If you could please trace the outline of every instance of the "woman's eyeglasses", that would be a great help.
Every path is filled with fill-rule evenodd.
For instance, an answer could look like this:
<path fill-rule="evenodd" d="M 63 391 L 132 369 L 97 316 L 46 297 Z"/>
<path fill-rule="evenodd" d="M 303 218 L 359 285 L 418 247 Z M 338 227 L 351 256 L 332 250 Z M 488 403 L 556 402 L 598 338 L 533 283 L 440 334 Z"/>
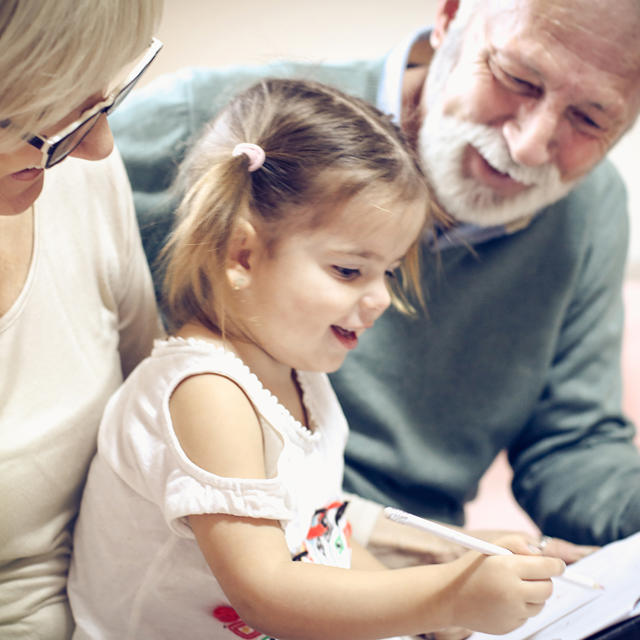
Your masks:
<path fill-rule="evenodd" d="M 109 96 L 86 111 L 75 121 L 67 126 L 57 134 L 51 137 L 35 135 L 25 138 L 28 143 L 42 151 L 42 167 L 49 168 L 64 160 L 82 141 L 91 130 L 103 113 L 108 115 L 115 110 L 131 91 L 163 46 L 163 42 L 153 37 L 151 43 L 144 56 L 132 71 L 122 85 L 113 90 Z"/>

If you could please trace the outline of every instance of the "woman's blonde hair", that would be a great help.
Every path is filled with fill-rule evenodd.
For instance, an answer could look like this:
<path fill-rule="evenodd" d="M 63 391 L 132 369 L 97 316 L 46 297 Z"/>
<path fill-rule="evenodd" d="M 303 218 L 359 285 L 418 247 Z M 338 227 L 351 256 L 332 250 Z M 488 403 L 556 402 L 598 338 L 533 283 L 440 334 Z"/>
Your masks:
<path fill-rule="evenodd" d="M 162 11 L 162 0 L 3 0 L 0 4 L 0 123 L 0 138 L 3 152 L 15 149 L 25 135 L 42 133 L 60 121 L 92 94 L 104 91 L 125 65 L 137 58 L 148 45 L 159 23 Z"/>
<path fill-rule="evenodd" d="M 231 335 L 236 334 L 242 323 L 233 316 L 232 293 L 226 274 L 229 245 L 235 229 L 244 220 L 251 221 L 269 248 L 285 234 L 325 224 L 335 205 L 365 192 L 379 198 L 386 208 L 401 214 L 418 200 L 425 209 L 425 217 L 431 202 L 426 182 L 414 153 L 406 143 L 398 127 L 371 105 L 320 83 L 290 79 L 266 79 L 238 95 L 209 127 L 187 156 L 180 169 L 177 186 L 184 195 L 178 209 L 176 225 L 160 256 L 165 269 L 164 290 L 165 317 L 173 330 L 195 318 L 209 328 Z M 407 290 L 421 302 L 419 283 L 419 242 L 415 242 L 403 261 L 398 286 L 391 294 L 397 307 L 408 312 L 412 307 L 402 291 Z M 266 158 L 261 168 L 249 173 L 247 155 L 232 156 L 233 147 L 242 142 L 257 144 L 265 151 Z"/>

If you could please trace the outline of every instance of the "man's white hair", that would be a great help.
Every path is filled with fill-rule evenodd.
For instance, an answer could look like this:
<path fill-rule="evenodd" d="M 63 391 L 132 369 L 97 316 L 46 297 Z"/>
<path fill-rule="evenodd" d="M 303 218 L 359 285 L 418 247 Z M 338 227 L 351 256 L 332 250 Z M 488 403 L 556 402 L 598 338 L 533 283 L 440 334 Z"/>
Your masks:
<path fill-rule="evenodd" d="M 450 26 L 454 28 L 461 28 L 467 25 L 471 18 L 477 10 L 479 6 L 484 0 L 460 0 L 460 4 L 453 21 Z"/>

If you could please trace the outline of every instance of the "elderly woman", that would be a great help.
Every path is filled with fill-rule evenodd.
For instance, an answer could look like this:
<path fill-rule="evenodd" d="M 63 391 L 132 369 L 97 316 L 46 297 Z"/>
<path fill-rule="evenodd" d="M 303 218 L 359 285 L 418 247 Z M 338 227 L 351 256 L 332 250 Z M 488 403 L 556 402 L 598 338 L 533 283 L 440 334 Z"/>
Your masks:
<path fill-rule="evenodd" d="M 151 281 L 136 224 L 129 185 L 105 118 L 130 90 L 162 46 L 152 35 L 160 19 L 161 0 L 2 0 L 0 7 L 0 575 L 0 635 L 4 638 L 69 638 L 73 628 L 65 588 L 73 526 L 88 465 L 94 452 L 97 426 L 107 398 L 149 349 L 159 327 Z"/>

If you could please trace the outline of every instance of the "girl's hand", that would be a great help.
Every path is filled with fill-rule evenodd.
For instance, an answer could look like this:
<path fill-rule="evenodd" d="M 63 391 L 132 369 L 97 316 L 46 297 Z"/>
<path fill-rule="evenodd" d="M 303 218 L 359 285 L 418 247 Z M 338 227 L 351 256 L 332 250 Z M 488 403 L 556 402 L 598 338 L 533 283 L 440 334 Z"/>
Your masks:
<path fill-rule="evenodd" d="M 459 572 L 458 578 L 451 582 L 452 624 L 492 634 L 504 634 L 520 626 L 529 618 L 538 614 L 553 591 L 552 577 L 561 575 L 565 569 L 565 564 L 561 559 L 543 556 L 538 552 L 532 552 L 519 536 L 501 539 L 498 543 L 513 551 L 514 555 L 496 556 L 485 556 L 471 551 L 453 562 Z"/>
<path fill-rule="evenodd" d="M 457 628 L 451 628 L 440 630 L 436 632 L 428 633 L 415 636 L 412 640 L 464 640 L 470 636 L 473 632 L 473 631 L 466 629 L 455 627 Z"/>

